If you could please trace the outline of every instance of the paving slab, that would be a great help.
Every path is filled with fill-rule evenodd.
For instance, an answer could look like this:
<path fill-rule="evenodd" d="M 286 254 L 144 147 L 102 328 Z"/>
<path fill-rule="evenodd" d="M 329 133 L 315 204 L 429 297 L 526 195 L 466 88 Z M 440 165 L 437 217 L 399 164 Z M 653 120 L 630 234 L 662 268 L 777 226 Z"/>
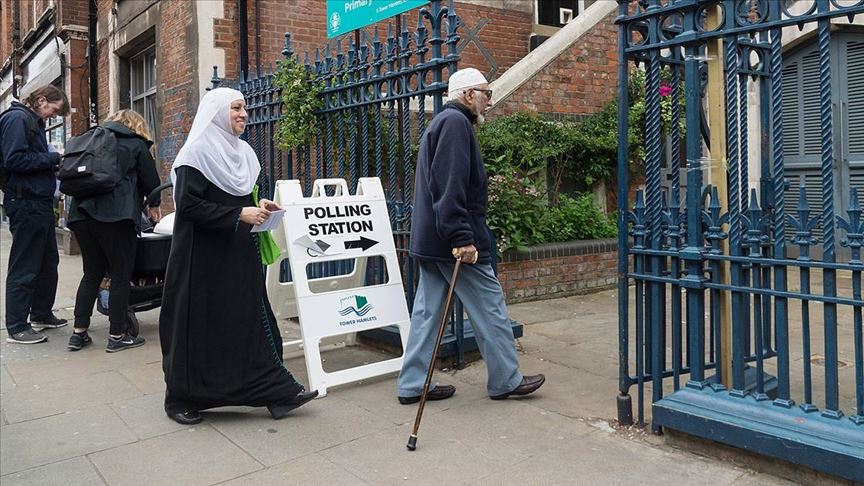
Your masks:
<path fill-rule="evenodd" d="M 521 401 L 569 417 L 597 417 L 612 419 L 617 413 L 615 406 L 615 398 L 617 394 L 617 379 L 593 375 L 547 361 L 543 361 L 533 356 L 521 355 L 520 360 L 520 367 L 523 373 L 530 374 L 543 373 L 546 377 L 546 383 L 535 393 L 527 396 L 508 399 L 514 401 Z M 481 360 L 470 364 L 465 368 L 456 372 L 453 377 L 462 382 L 485 388 L 486 378 L 486 366 Z"/>
<path fill-rule="evenodd" d="M 25 345 L 5 344 L 0 358 L 16 383 L 20 385 L 33 384 L 40 384 L 58 381 L 65 381 L 70 376 L 90 375 L 124 367 L 132 367 L 161 361 L 161 353 L 157 337 L 150 336 L 147 343 L 142 347 L 125 350 L 119 353 L 106 353 L 104 345 L 108 330 L 101 339 L 96 334 L 92 334 L 94 341 L 92 345 L 76 352 L 69 352 L 66 347 L 68 342 L 68 332 L 45 344 Z"/>
<path fill-rule="evenodd" d="M 476 435 L 475 431 L 466 430 L 451 417 L 460 412 L 448 410 L 423 419 L 416 451 L 408 451 L 405 446 L 412 429 L 411 424 L 390 427 L 383 431 L 322 451 L 321 455 L 346 469 L 361 479 L 375 485 L 415 484 L 420 485 L 462 484 L 476 482 L 481 478 L 527 457 L 527 453 L 521 448 L 516 448 L 504 441 L 488 441 L 488 435 Z"/>
<path fill-rule="evenodd" d="M 743 472 L 739 477 L 734 479 L 728 486 L 791 486 L 802 483 L 797 483 L 765 474 L 762 474 L 751 470 Z"/>
<path fill-rule="evenodd" d="M 735 468 L 731 468 L 694 456 L 682 462 L 680 453 L 673 453 L 649 446 L 621 439 L 615 435 L 598 433 L 585 436 L 567 442 L 554 449 L 536 455 L 482 478 L 482 484 L 605 485 L 664 484 L 687 485 L 728 484 L 741 476 L 742 472 Z"/>
<path fill-rule="evenodd" d="M 289 462 L 268 468 L 225 483 L 221 483 L 220 486 L 240 486 L 244 485 L 267 486 L 283 486 L 293 484 L 313 484 L 317 486 L 361 486 L 370 484 L 360 479 L 349 472 L 318 454 L 310 454 Z"/>
<path fill-rule="evenodd" d="M 105 484 L 93 466 L 86 457 L 82 456 L 14 473 L 0 476 L 0 482 L 5 486 L 50 486 L 54 485 L 73 486 L 89 486 Z"/>
<path fill-rule="evenodd" d="M 515 449 L 528 451 L 532 454 L 541 454 L 569 441 L 577 440 L 581 437 L 596 432 L 597 429 L 587 424 L 581 419 L 573 419 L 533 406 L 529 400 L 508 400 L 499 401 L 486 400 L 460 410 L 448 411 L 441 421 L 448 420 L 447 427 L 462 434 L 482 438 L 488 442 L 508 445 Z M 424 411 L 424 423 L 426 419 Z"/>
<path fill-rule="evenodd" d="M 597 346 L 593 343 L 569 344 L 550 338 L 541 334 L 535 333 L 529 328 L 523 337 L 519 340 L 524 354 L 540 361 L 546 361 L 564 366 L 599 376 L 611 378 L 617 380 L 618 376 L 618 357 L 617 348 L 611 348 L 607 346 Z"/>
<path fill-rule="evenodd" d="M 7 370 L 5 365 L 0 365 L 0 394 L 15 387 L 15 383 L 13 379 Z"/>
<path fill-rule="evenodd" d="M 20 385 L 11 390 L 4 392 L 2 407 L 7 419 L 12 423 L 20 422 L 71 411 L 103 403 L 131 398 L 142 394 L 132 384 L 116 371 L 108 371 L 92 375 L 81 375 L 67 374 L 65 380 L 38 384 Z"/>
<path fill-rule="evenodd" d="M 142 394 L 160 394 L 164 395 L 166 385 L 165 382 L 161 359 L 158 361 L 119 368 L 118 372 L 122 375 L 139 390 Z"/>
<path fill-rule="evenodd" d="M 405 405 L 400 404 L 397 399 L 395 375 L 388 375 L 333 389 L 332 393 L 337 397 L 351 404 L 368 411 L 385 420 L 397 425 L 413 421 L 416 415 L 417 404 Z M 476 405 L 477 401 L 486 399 L 485 387 L 472 386 L 457 386 L 456 394 L 450 399 L 438 401 L 428 401 L 424 408 L 424 416 L 435 414 L 445 410 L 457 408 L 470 408 Z M 460 384 L 451 379 L 451 373 L 436 372 L 433 377 L 432 384 Z"/>
<path fill-rule="evenodd" d="M 606 313 L 583 318 L 558 320 L 539 323 L 529 326 L 524 332 L 528 333 L 536 333 L 566 344 L 600 346 L 617 350 L 618 340 L 617 313 Z"/>
<path fill-rule="evenodd" d="M 109 485 L 115 486 L 132 485 L 136 486 L 149 485 L 208 485 L 236 478 L 263 468 L 260 464 L 224 436 L 208 425 L 202 425 L 188 428 L 169 434 L 89 455 L 90 459 Z"/>
<path fill-rule="evenodd" d="M 100 405 L 76 411 L 30 421 L 4 426 L 0 441 L 0 456 L 4 475 L 103 450 L 109 449 L 136 441 L 136 437 L 107 405 Z"/>
<path fill-rule="evenodd" d="M 265 408 L 243 408 L 235 407 L 216 410 L 205 414 L 206 421 L 257 460 L 268 466 L 281 463 L 374 433 L 391 425 L 388 421 L 364 409 L 333 396 L 327 395 L 291 412 L 286 418 L 273 420 Z"/>
<path fill-rule="evenodd" d="M 140 439 L 146 439 L 187 428 L 187 426 L 179 424 L 168 418 L 164 410 L 164 394 L 150 394 L 112 403 L 110 406 L 121 419 L 135 434 Z"/>

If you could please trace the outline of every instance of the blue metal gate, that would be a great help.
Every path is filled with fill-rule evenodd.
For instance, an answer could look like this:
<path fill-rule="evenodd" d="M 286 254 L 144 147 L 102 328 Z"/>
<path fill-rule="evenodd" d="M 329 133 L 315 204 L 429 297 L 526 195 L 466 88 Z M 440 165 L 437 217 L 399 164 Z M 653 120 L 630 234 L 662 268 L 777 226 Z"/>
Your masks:
<path fill-rule="evenodd" d="M 644 395 L 650 387 L 652 426 L 656 433 L 667 427 L 805 465 L 850 479 L 864 480 L 864 356 L 862 334 L 861 248 L 864 244 L 864 221 L 859 194 L 847 181 L 835 181 L 836 172 L 861 177 L 864 167 L 844 163 L 835 150 L 837 116 L 848 116 L 832 100 L 832 21 L 864 13 L 864 0 L 708 0 L 619 0 L 619 141 L 618 164 L 619 284 L 619 422 L 632 423 L 631 387 L 637 387 L 637 422 L 645 423 Z M 813 147 L 821 162 L 819 177 L 799 187 L 784 174 L 784 105 L 783 28 L 813 28 L 818 44 L 818 60 L 808 74 L 818 80 L 818 91 L 800 93 L 817 104 L 820 132 Z M 632 69 L 645 69 L 645 185 L 632 206 L 628 198 L 628 105 L 628 77 Z M 722 103 L 725 119 L 725 152 L 711 152 L 704 115 L 709 42 L 722 41 Z M 728 199 L 709 184 L 706 162 L 713 158 L 728 170 Z M 759 133 L 760 185 L 749 185 L 750 133 Z M 731 300 L 731 324 L 728 336 L 721 321 L 721 304 L 728 295 Z M 664 131 L 661 97 L 671 94 L 673 100 Z M 751 88 L 759 101 L 758 117 L 748 116 Z M 671 188 L 664 192 L 660 175 L 670 166 Z M 849 199 L 835 205 L 835 186 L 842 187 Z M 798 200 L 795 214 L 787 214 L 789 197 Z M 723 355 L 728 352 L 732 362 L 725 377 Z M 717 28 L 707 24 L 712 10 L 717 13 Z M 809 249 L 818 245 L 821 257 L 811 257 Z M 725 264 L 731 277 L 728 283 L 721 278 Z M 675 101 L 683 93 L 683 114 Z M 815 182 L 819 190 L 806 190 Z"/>

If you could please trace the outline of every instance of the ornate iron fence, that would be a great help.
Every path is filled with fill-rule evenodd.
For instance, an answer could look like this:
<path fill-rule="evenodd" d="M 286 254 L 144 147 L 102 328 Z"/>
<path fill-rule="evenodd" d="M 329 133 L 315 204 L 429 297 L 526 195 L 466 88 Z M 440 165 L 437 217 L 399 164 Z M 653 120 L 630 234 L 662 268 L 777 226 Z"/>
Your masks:
<path fill-rule="evenodd" d="M 416 145 L 425 130 L 428 120 L 443 109 L 445 92 L 444 71 L 454 73 L 459 59 L 457 30 L 461 23 L 451 1 L 431 0 L 428 6 L 417 11 L 416 23 L 411 28 L 405 15 L 399 15 L 384 24 L 354 31 L 311 53 L 305 52 L 302 62 L 311 78 L 323 83 L 322 106 L 317 112 L 318 132 L 311 143 L 283 153 L 274 144 L 273 139 L 282 109 L 280 91 L 273 85 L 274 69 L 272 65 L 263 73 L 253 72 L 249 79 L 241 79 L 237 87 L 246 96 L 248 117 L 245 136 L 263 164 L 260 185 L 271 196 L 277 179 L 300 179 L 308 195 L 315 179 L 337 177 L 346 179 L 352 192 L 356 190 L 358 177 L 380 177 L 387 196 L 409 309 L 413 306 L 414 294 L 419 276 L 416 264 L 408 254 L 413 183 L 413 164 L 416 157 Z M 473 345 L 472 332 L 465 330 L 461 304 L 457 302 L 449 332 L 445 336 L 441 355 L 454 356 L 458 367 L 464 360 L 464 352 Z M 353 260 L 310 267 L 310 279 L 351 273 L 354 264 Z M 366 268 L 367 285 L 385 280 L 384 268 L 372 260 Z M 398 336 L 385 330 L 366 332 L 374 338 L 399 346 Z M 286 58 L 295 57 L 290 33 L 286 33 L 282 55 Z M 291 281 L 290 272 L 286 261 L 281 271 L 281 281 Z M 213 87 L 221 84 L 214 67 Z M 514 323 L 514 333 L 521 337 L 521 326 Z"/>
<path fill-rule="evenodd" d="M 864 167 L 844 162 L 836 152 L 836 89 L 832 83 L 832 20 L 864 13 L 864 2 L 837 0 L 782 1 L 778 0 L 644 0 L 637 2 L 619 0 L 619 149 L 618 153 L 619 295 L 619 421 L 632 423 L 631 387 L 637 386 L 637 421 L 645 422 L 644 395 L 650 386 L 654 430 L 668 427 L 782 458 L 853 479 L 864 480 L 864 355 L 862 337 L 861 248 L 864 244 L 864 221 L 856 188 L 848 188 L 848 205 L 835 207 L 837 186 L 846 192 L 849 181 L 834 181 L 840 164 L 856 178 L 864 173 Z M 819 63 L 809 75 L 818 77 L 818 91 L 799 94 L 818 98 L 819 156 L 821 163 L 816 201 L 804 188 L 790 188 L 784 168 L 784 92 L 783 27 L 805 27 L 814 23 Z M 632 209 L 628 200 L 628 77 L 634 63 L 646 71 L 645 184 Z M 725 115 L 725 149 L 710 150 L 701 113 L 706 102 L 707 44 L 722 38 L 723 104 Z M 722 376 L 725 333 L 720 319 L 723 293 L 731 294 L 731 376 Z M 706 162 L 716 160 L 728 169 L 728 199 L 706 184 Z M 758 187 L 749 187 L 749 133 L 760 133 L 759 153 L 762 182 Z M 661 111 L 661 82 L 674 97 L 684 92 L 684 114 L 673 107 L 665 134 Z M 661 189 L 661 166 L 672 165 L 670 191 Z M 759 117 L 748 117 L 750 87 L 757 93 Z M 789 196 L 799 199 L 796 214 L 786 214 Z M 820 242 L 821 258 L 810 257 L 809 248 Z M 722 266 L 728 264 L 732 282 L 722 282 Z M 716 8 L 717 28 L 708 24 L 709 13 Z M 838 250 L 846 248 L 848 258 L 838 258 Z M 671 147 L 666 153 L 660 149 L 666 139 Z M 812 215 L 808 202 L 822 209 Z M 821 376 L 814 374 L 815 365 L 825 369 Z"/>

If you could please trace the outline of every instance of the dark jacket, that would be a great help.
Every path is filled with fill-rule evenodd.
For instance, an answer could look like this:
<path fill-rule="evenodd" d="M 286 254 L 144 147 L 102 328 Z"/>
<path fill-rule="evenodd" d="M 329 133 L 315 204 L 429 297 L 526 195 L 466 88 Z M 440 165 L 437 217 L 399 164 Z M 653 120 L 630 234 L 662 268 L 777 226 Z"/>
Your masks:
<path fill-rule="evenodd" d="M 49 152 L 44 122 L 34 111 L 19 102 L 12 102 L 11 107 L 0 116 L 0 151 L 2 151 L 2 165 L 5 169 L 6 181 L 3 190 L 6 197 L 16 197 L 28 199 L 52 199 L 55 193 L 56 185 L 55 169 L 60 165 L 60 153 Z"/>
<path fill-rule="evenodd" d="M 139 228 L 144 199 L 150 192 L 160 185 L 160 179 L 149 149 L 152 143 L 134 132 L 123 124 L 115 122 L 108 122 L 101 126 L 114 132 L 117 140 L 117 161 L 125 175 L 117 184 L 112 192 L 82 199 L 72 198 L 69 210 L 68 224 L 70 225 L 87 217 L 107 223 L 130 220 Z M 151 208 L 158 206 L 161 200 L 157 195 L 150 204 Z"/>
<path fill-rule="evenodd" d="M 410 255 L 420 259 L 447 262 L 453 262 L 452 248 L 473 244 L 479 252 L 478 263 L 491 263 L 491 238 L 486 224 L 488 183 L 487 175 L 471 123 L 477 118 L 466 106 L 453 102 L 435 117 L 421 138 L 416 168 L 415 187 L 410 247 Z"/>

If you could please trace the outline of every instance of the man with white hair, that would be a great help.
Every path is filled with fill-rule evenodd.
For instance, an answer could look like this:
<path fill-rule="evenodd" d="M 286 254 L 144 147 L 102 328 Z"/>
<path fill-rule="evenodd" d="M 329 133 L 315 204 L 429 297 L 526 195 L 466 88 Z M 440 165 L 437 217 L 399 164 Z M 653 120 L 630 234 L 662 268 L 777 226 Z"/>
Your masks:
<path fill-rule="evenodd" d="M 464 262 L 455 291 L 466 307 L 472 323 L 478 347 L 487 365 L 487 391 L 491 399 L 503 399 L 516 395 L 526 395 L 538 389 L 545 381 L 544 375 L 524 376 L 520 373 L 512 331 L 501 287 L 491 267 L 492 242 L 486 222 L 487 202 L 487 176 L 472 125 L 483 121 L 483 114 L 491 105 L 492 92 L 486 79 L 477 69 L 467 68 L 455 72 L 449 79 L 448 102 L 444 110 L 434 118 L 421 139 L 416 169 L 410 252 L 419 262 L 420 276 L 411 318 L 411 328 L 397 385 L 398 401 L 403 404 L 419 402 L 431 357 L 455 258 Z M 456 392 L 452 385 L 438 385 L 428 391 L 426 400 L 439 400 L 451 397 Z"/>

